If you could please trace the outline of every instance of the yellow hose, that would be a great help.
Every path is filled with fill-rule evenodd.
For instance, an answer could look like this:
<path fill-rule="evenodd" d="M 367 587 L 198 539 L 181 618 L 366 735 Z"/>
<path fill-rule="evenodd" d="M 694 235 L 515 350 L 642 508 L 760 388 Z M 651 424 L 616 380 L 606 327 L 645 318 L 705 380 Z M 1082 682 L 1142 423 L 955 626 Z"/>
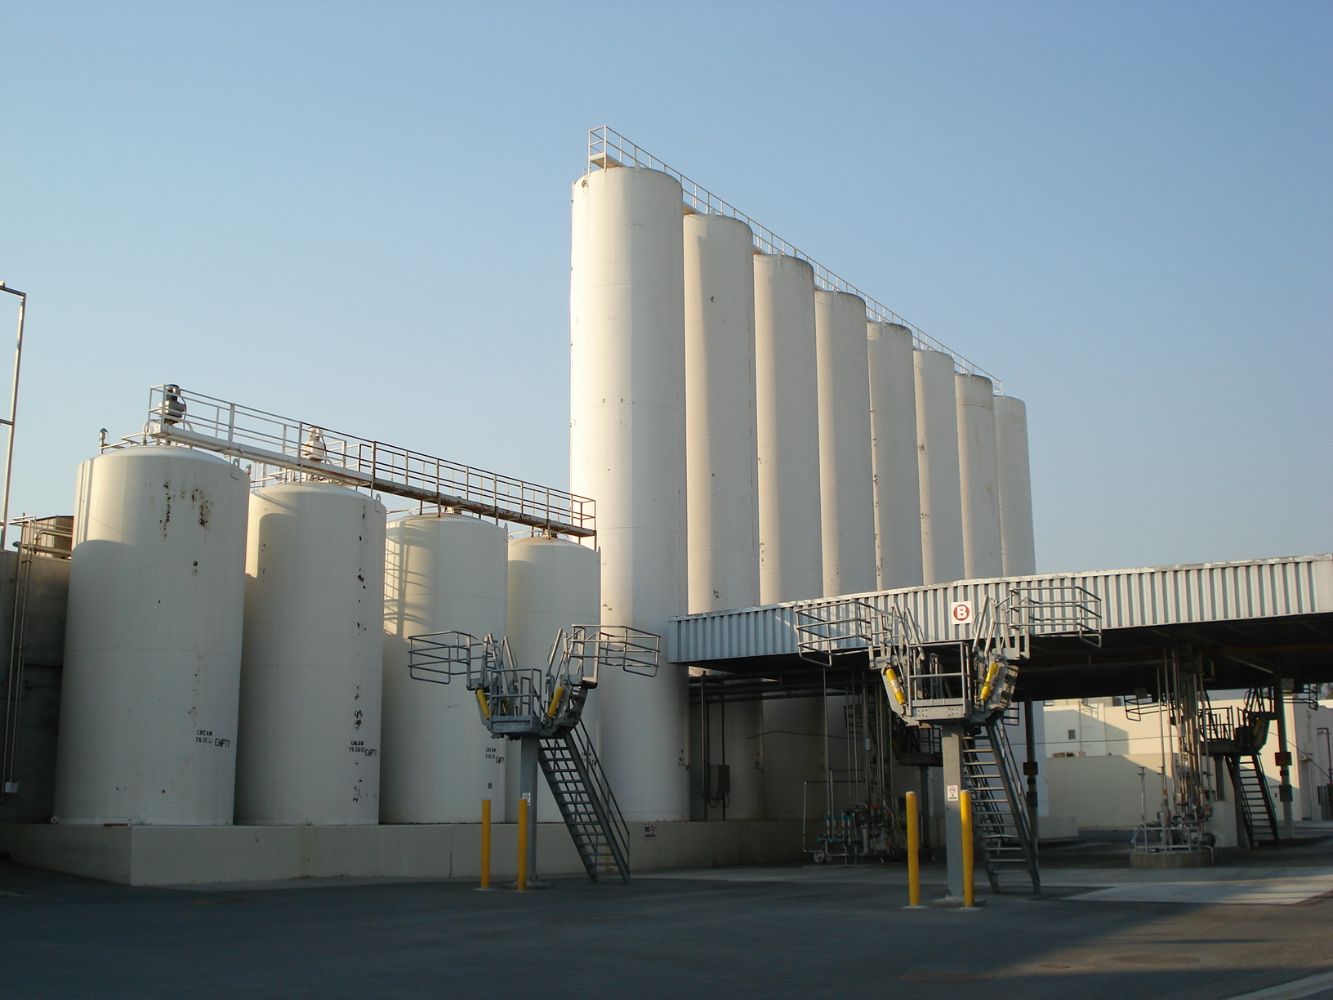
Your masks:
<path fill-rule="evenodd" d="M 485 692 L 478 688 L 475 692 L 476 697 L 483 719 L 488 720 L 491 718 L 490 708 L 488 702 Z"/>

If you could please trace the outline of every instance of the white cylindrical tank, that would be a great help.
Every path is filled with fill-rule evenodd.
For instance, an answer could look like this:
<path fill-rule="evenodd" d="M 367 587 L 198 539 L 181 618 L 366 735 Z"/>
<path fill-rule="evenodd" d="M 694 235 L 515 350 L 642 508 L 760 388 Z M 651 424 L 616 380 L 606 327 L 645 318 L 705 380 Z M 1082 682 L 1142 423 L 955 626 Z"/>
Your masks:
<path fill-rule="evenodd" d="M 385 508 L 373 497 L 327 483 L 303 482 L 266 487 L 251 494 L 250 505 L 236 800 L 236 822 L 251 825 L 329 825 L 377 823 L 379 808 L 382 658 L 382 627 Z"/>
<path fill-rule="evenodd" d="M 756 351 L 756 408 L 760 549 L 760 601 L 767 604 L 818 597 L 823 594 L 819 445 L 819 401 L 815 345 L 815 290 L 812 267 L 800 258 L 778 255 L 754 255 L 754 279 Z"/>
<path fill-rule="evenodd" d="M 59 822 L 77 824 L 226 825 L 233 819 L 248 477 L 235 465 L 202 452 L 174 447 L 147 446 L 109 452 L 82 464 L 79 469 L 56 764 L 54 812 Z"/>
<path fill-rule="evenodd" d="M 758 504 L 756 480 L 754 278 L 752 233 L 744 222 L 723 216 L 694 214 L 684 217 L 684 318 L 686 371 L 688 606 L 689 613 L 753 606 L 759 603 Z"/>
<path fill-rule="evenodd" d="M 997 470 L 993 382 L 984 376 L 960 373 L 955 375 L 955 389 L 965 576 L 969 579 L 1000 577 L 1003 573 Z"/>
<path fill-rule="evenodd" d="M 923 583 L 919 477 L 918 473 L 913 342 L 911 330 L 899 324 L 872 322 L 867 324 L 876 529 L 877 587 L 887 589 L 917 586 Z"/>
<path fill-rule="evenodd" d="M 572 197 L 570 489 L 596 499 L 597 542 L 601 552 L 602 623 L 629 625 L 665 636 L 667 621 L 686 608 L 685 459 L 682 191 L 677 181 L 662 172 L 623 167 L 589 173 L 574 184 Z M 610 782 L 625 815 L 631 821 L 685 819 L 688 815 L 686 672 L 665 664 L 653 678 L 621 673 L 604 676 L 600 686 L 602 755 Z"/>
<path fill-rule="evenodd" d="M 876 586 L 875 559 L 875 527 L 865 300 L 848 293 L 817 290 L 815 300 L 815 321 L 818 380 L 823 571 L 825 596 L 873 591 Z"/>
<path fill-rule="evenodd" d="M 480 715 L 474 692 L 468 690 L 463 676 L 444 684 L 412 679 L 409 673 L 409 640 L 412 635 L 450 630 L 464 631 L 480 639 L 489 634 L 499 641 L 507 631 L 507 533 L 501 527 L 472 516 L 446 513 L 439 516 L 413 516 L 394 521 L 387 530 L 384 560 L 384 702 L 380 821 L 385 824 L 479 822 L 482 799 L 491 798 L 493 820 L 505 819 L 505 765 L 513 743 L 492 738 Z"/>
<path fill-rule="evenodd" d="M 815 339 L 815 286 L 812 266 L 799 258 L 781 255 L 754 256 L 756 343 L 756 398 L 761 567 L 760 600 L 765 604 L 814 598 L 823 595 L 822 536 L 819 453 L 819 402 Z M 759 742 L 763 771 L 763 814 L 769 818 L 801 818 L 805 782 L 821 778 L 823 699 L 807 697 L 763 701 L 761 709 L 763 729 Z"/>
<path fill-rule="evenodd" d="M 1003 574 L 1007 576 L 1031 575 L 1036 573 L 1034 531 L 1026 408 L 1023 400 L 1002 395 L 994 400 L 996 433 Z"/>
<path fill-rule="evenodd" d="M 723 216 L 694 214 L 684 217 L 684 318 L 686 373 L 688 591 L 687 608 L 691 613 L 758 605 L 759 599 L 757 464 L 755 408 L 754 248 L 751 230 L 744 222 Z M 728 818 L 751 819 L 761 816 L 762 772 L 755 764 L 731 767 Z M 762 723 L 759 701 L 729 704 L 726 751 L 756 747 Z"/>
<path fill-rule="evenodd" d="M 927 585 L 948 582 L 964 578 L 964 561 L 953 358 L 947 353 L 918 349 L 914 354 L 917 426 L 917 447 L 920 493 L 923 581 Z"/>
<path fill-rule="evenodd" d="M 508 544 L 508 568 L 507 635 L 515 663 L 523 668 L 545 667 L 558 633 L 575 625 L 598 624 L 600 608 L 599 563 L 594 549 L 563 539 L 537 536 L 511 539 Z M 520 782 L 518 746 L 510 742 L 506 748 L 506 798 L 510 816 L 516 817 Z M 584 705 L 582 725 L 600 754 L 597 712 L 598 692 L 593 691 Z M 541 821 L 559 821 L 559 814 L 545 780 L 539 780 L 538 816 Z"/>

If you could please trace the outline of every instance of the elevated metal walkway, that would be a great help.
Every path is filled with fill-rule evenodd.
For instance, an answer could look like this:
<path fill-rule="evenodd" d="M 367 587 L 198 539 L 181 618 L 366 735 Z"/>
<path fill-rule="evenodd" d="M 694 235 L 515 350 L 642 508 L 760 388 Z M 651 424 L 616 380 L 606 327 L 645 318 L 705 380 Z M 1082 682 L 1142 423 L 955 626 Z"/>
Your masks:
<path fill-rule="evenodd" d="M 114 441 L 103 438 L 102 450 L 152 442 L 193 447 L 253 463 L 252 479 L 260 485 L 270 481 L 313 479 L 396 496 L 576 538 L 595 538 L 595 503 L 590 498 L 339 431 L 294 418 L 286 417 L 185 389 L 172 383 L 150 388 L 147 420 L 140 432 Z"/>

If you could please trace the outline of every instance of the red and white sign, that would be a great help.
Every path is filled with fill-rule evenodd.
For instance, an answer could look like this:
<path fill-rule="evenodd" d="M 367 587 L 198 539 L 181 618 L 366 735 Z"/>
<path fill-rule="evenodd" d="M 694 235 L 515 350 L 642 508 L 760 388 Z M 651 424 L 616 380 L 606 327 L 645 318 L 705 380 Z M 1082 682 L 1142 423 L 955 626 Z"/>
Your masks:
<path fill-rule="evenodd" d="M 950 607 L 950 617 L 953 624 L 958 626 L 970 624 L 973 620 L 973 604 L 969 601 L 964 601 L 960 602 L 953 602 Z"/>

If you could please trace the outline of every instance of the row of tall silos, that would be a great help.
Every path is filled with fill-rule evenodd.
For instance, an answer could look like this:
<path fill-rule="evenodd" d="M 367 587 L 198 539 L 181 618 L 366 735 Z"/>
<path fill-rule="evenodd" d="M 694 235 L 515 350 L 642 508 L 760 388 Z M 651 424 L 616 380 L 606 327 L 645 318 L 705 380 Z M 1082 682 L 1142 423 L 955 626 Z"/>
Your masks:
<path fill-rule="evenodd" d="M 794 257 L 755 253 L 749 227 L 735 219 L 683 211 L 681 186 L 666 173 L 635 167 L 614 167 L 585 174 L 573 186 L 571 286 L 571 489 L 597 498 L 603 593 L 602 620 L 664 633 L 668 619 L 686 613 L 1034 571 L 1024 404 L 995 394 L 988 378 L 956 372 L 952 355 L 915 347 L 909 328 L 869 320 L 864 299 L 818 287 L 810 264 Z M 619 677 L 603 703 L 603 755 L 630 819 L 679 819 L 688 815 L 687 740 L 683 675 L 667 670 L 652 681 Z M 775 775 L 790 790 L 795 772 L 809 767 L 828 724 L 818 698 L 766 704 L 763 718 L 728 717 L 762 744 L 762 772 L 739 776 L 757 782 Z M 792 802 L 774 809 L 770 793 L 767 815 L 797 812 Z"/>
<path fill-rule="evenodd" d="M 66 823 L 317 825 L 476 822 L 483 797 L 494 800 L 497 819 L 505 816 L 507 742 L 491 740 L 463 680 L 437 686 L 408 676 L 408 641 L 411 635 L 448 629 L 508 637 L 519 666 L 543 666 L 558 629 L 597 619 L 597 567 L 593 550 L 558 538 L 509 538 L 504 528 L 466 515 L 412 516 L 386 524 L 386 509 L 373 496 L 311 480 L 251 489 L 238 466 L 191 449 L 151 446 L 110 452 L 83 464 L 79 472 L 57 760 L 56 817 Z"/>

